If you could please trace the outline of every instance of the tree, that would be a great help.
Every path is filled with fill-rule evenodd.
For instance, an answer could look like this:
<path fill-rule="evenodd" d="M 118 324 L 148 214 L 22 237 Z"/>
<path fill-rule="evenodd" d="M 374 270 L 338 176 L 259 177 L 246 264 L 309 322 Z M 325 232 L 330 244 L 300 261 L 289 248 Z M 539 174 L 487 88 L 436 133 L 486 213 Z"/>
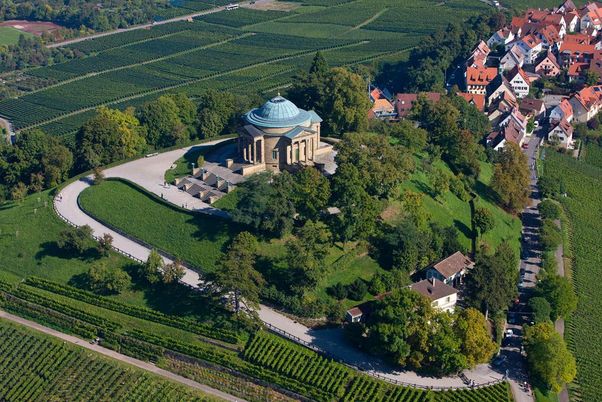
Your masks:
<path fill-rule="evenodd" d="M 320 102 L 321 115 L 324 121 L 324 125 L 325 131 L 340 134 L 351 131 L 361 131 L 367 127 L 367 118 L 370 107 L 370 102 L 365 92 L 365 82 L 359 75 L 355 74 L 344 68 L 338 67 L 332 69 L 328 75 L 324 89 L 324 94 Z"/>
<path fill-rule="evenodd" d="M 364 299 L 364 298 L 368 292 L 368 286 L 366 282 L 360 278 L 358 278 L 353 282 L 347 286 L 347 296 L 351 299 L 356 301 L 360 301 Z"/>
<path fill-rule="evenodd" d="M 185 274 L 185 270 L 180 261 L 176 260 L 171 263 L 167 264 L 163 267 L 162 274 L 162 282 L 165 284 L 174 284 L 179 282 L 183 278 Z"/>
<path fill-rule="evenodd" d="M 430 219 L 430 215 L 424 206 L 424 194 L 406 189 L 402 194 L 400 198 L 406 217 L 412 221 L 418 228 L 425 228 Z"/>
<path fill-rule="evenodd" d="M 549 275 L 538 283 L 536 290 L 537 295 L 544 298 L 549 302 L 551 309 L 551 319 L 554 321 L 559 318 L 567 318 L 576 309 L 578 300 L 574 292 L 571 284 L 569 280 L 558 275 Z"/>
<path fill-rule="evenodd" d="M 307 167 L 294 175 L 294 180 L 292 196 L 293 196 L 296 209 L 301 216 L 307 219 L 316 219 L 321 211 L 326 208 L 330 199 L 330 184 L 327 178 L 315 168 L 311 167 Z"/>
<path fill-rule="evenodd" d="M 560 218 L 561 213 L 561 209 L 559 205 L 554 201 L 550 199 L 545 199 L 538 205 L 538 209 L 542 218 L 547 219 L 555 220 Z"/>
<path fill-rule="evenodd" d="M 96 185 L 100 184 L 101 183 L 105 180 L 105 176 L 103 170 L 99 167 L 95 167 L 93 170 L 93 184 Z"/>
<path fill-rule="evenodd" d="M 492 230 L 495 226 L 495 220 L 492 213 L 489 209 L 482 207 L 476 207 L 474 215 L 474 223 L 475 227 L 479 232 L 482 235 Z"/>
<path fill-rule="evenodd" d="M 109 233 L 104 233 L 103 235 L 98 241 L 97 251 L 98 251 L 100 255 L 107 256 L 108 256 L 112 248 L 113 238 Z"/>
<path fill-rule="evenodd" d="M 178 107 L 172 97 L 164 96 L 160 97 L 144 104 L 137 112 L 137 116 L 141 124 L 146 127 L 146 142 L 157 147 L 167 147 L 175 144 L 172 135 L 178 125 L 181 124 Z"/>
<path fill-rule="evenodd" d="M 461 349 L 462 353 L 466 358 L 467 366 L 472 368 L 479 364 L 488 362 L 496 351 L 497 347 L 489 334 L 485 317 L 477 310 L 473 308 L 467 308 L 458 312 L 454 325 L 455 331 L 461 341 Z"/>
<path fill-rule="evenodd" d="M 326 225 L 321 222 L 307 221 L 304 226 L 296 231 L 296 236 L 286 242 L 286 247 L 287 251 L 286 258 L 288 267 L 292 274 L 291 277 L 293 281 L 292 287 L 302 291 L 308 288 L 315 287 L 324 274 L 324 260 L 327 254 L 331 241 L 331 234 Z"/>
<path fill-rule="evenodd" d="M 586 73 L 585 81 L 585 85 L 588 86 L 593 86 L 598 84 L 600 80 L 600 76 L 596 72 L 589 70 Z"/>
<path fill-rule="evenodd" d="M 495 192 L 501 205 L 515 213 L 523 209 L 527 204 L 529 196 L 530 181 L 529 172 L 526 155 L 521 151 L 520 147 L 516 144 L 508 142 L 499 152 L 494 168 L 494 173 L 491 183 L 491 187 Z"/>
<path fill-rule="evenodd" d="M 449 192 L 450 186 L 450 179 L 448 173 L 441 169 L 434 169 L 430 175 L 429 180 L 431 184 L 435 198 L 442 196 Z"/>
<path fill-rule="evenodd" d="M 472 306 L 488 311 L 497 312 L 505 310 L 509 304 L 516 296 L 517 291 L 516 286 L 518 279 L 518 257 L 512 248 L 507 242 L 503 242 L 498 247 L 493 255 L 489 255 L 483 249 L 478 253 L 475 263 L 475 267 L 470 271 L 466 277 L 466 283 L 467 297 Z"/>
<path fill-rule="evenodd" d="M 212 89 L 208 89 L 200 97 L 197 111 L 198 129 L 201 138 L 211 138 L 219 135 L 225 130 L 229 123 L 233 118 L 236 112 L 236 99 L 234 95 L 227 92 L 219 91 Z"/>
<path fill-rule="evenodd" d="M 60 232 L 57 241 L 57 245 L 60 249 L 77 254 L 82 254 L 87 248 L 92 237 L 93 232 L 91 227 L 87 225 L 84 225 L 79 227 L 70 227 Z"/>
<path fill-rule="evenodd" d="M 562 235 L 560 230 L 554 221 L 548 219 L 544 219 L 541 226 L 540 231 L 540 237 L 543 249 L 547 251 L 555 251 L 562 242 Z"/>
<path fill-rule="evenodd" d="M 174 101 L 178 111 L 178 115 L 181 123 L 188 126 L 195 124 L 197 117 L 197 107 L 193 101 L 184 93 L 178 93 L 165 95 Z"/>
<path fill-rule="evenodd" d="M 20 182 L 19 182 L 11 189 L 11 193 L 10 195 L 12 200 L 19 202 L 23 201 L 27 195 L 27 188 L 24 183 Z"/>
<path fill-rule="evenodd" d="M 404 119 L 397 123 L 386 122 L 383 126 L 389 128 L 388 135 L 399 140 L 400 144 L 413 151 L 421 151 L 426 147 L 428 134 L 424 129 L 415 126 L 415 125 L 411 120 Z"/>
<path fill-rule="evenodd" d="M 259 272 L 256 271 L 254 267 L 256 261 L 257 245 L 257 240 L 253 235 L 247 232 L 240 232 L 233 240 L 220 264 L 220 268 L 214 275 L 215 284 L 219 293 L 224 294 L 231 293 L 233 298 L 235 311 L 237 314 L 241 312 L 241 304 L 243 301 L 248 309 L 257 308 L 259 301 L 260 288 L 265 285 L 265 281 Z"/>
<path fill-rule="evenodd" d="M 425 367 L 425 371 L 438 376 L 453 374 L 457 374 L 464 369 L 468 365 L 466 356 L 461 352 L 462 341 L 453 328 L 453 318 L 448 314 L 440 313 L 435 315 L 432 325 L 436 328 L 429 337 L 427 351 L 423 364 Z"/>
<path fill-rule="evenodd" d="M 285 172 L 275 176 L 268 172 L 252 175 L 248 180 L 238 185 L 237 192 L 239 199 L 238 207 L 230 213 L 234 221 L 248 226 L 265 234 L 280 236 L 285 233 L 290 232 L 296 212 L 292 194 L 293 180 L 290 174 Z"/>
<path fill-rule="evenodd" d="M 163 258 L 161 256 L 156 250 L 152 249 L 149 255 L 145 264 L 138 266 L 138 273 L 139 277 L 145 280 L 152 285 L 160 281 L 164 264 Z"/>
<path fill-rule="evenodd" d="M 551 308 L 550 303 L 543 297 L 533 297 L 529 299 L 528 305 L 531 310 L 533 314 L 533 320 L 535 323 L 550 322 Z"/>
<path fill-rule="evenodd" d="M 532 375 L 552 391 L 556 393 L 560 392 L 564 384 L 571 382 L 575 378 L 576 372 L 576 364 L 575 359 L 571 354 L 567 348 L 564 339 L 556 332 L 552 323 L 540 323 L 526 327 L 523 341 L 527 356 L 527 361 Z"/>
<path fill-rule="evenodd" d="M 93 291 L 103 294 L 112 294 L 119 293 L 125 289 L 130 284 L 131 279 L 127 273 L 117 267 L 108 267 L 104 261 L 95 263 L 91 266 L 88 272 L 88 279 L 90 287 Z"/>
<path fill-rule="evenodd" d="M 146 147 L 146 142 L 143 135 L 143 131 L 138 120 L 134 115 L 132 109 L 127 109 L 123 112 L 102 106 L 97 111 L 96 115 L 82 126 L 76 136 L 76 157 L 78 169 L 82 171 L 95 167 L 105 165 L 117 160 L 128 158 L 141 153 Z"/>

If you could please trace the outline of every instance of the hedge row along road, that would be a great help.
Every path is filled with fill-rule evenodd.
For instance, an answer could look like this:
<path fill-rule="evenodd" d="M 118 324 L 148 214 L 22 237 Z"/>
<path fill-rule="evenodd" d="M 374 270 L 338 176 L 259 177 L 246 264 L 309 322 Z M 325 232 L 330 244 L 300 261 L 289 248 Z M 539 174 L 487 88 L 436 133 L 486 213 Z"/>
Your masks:
<path fill-rule="evenodd" d="M 460 377 L 448 377 L 440 378 L 424 377 L 410 371 L 400 372 L 346 344 L 341 330 L 312 330 L 294 321 L 282 314 L 262 304 L 257 314 L 268 327 L 277 332 L 284 333 L 297 342 L 325 352 L 331 356 L 374 375 L 401 382 L 411 386 L 441 388 L 466 388 L 467 386 Z M 177 206 L 204 213 L 218 214 L 222 212 L 205 204 L 172 186 L 164 186 L 164 172 L 191 148 L 190 147 L 172 151 L 126 163 L 104 170 L 105 177 L 125 179 Z M 90 186 L 90 178 L 84 178 L 69 184 L 60 191 L 54 201 L 55 210 L 65 220 L 78 226 L 85 225 L 92 227 L 95 236 L 101 236 L 105 233 L 112 234 L 114 247 L 125 254 L 140 261 L 145 261 L 151 250 L 142 244 L 111 229 L 89 216 L 80 209 L 78 202 L 79 194 Z M 472 370 L 463 373 L 478 385 L 501 380 L 504 374 L 495 371 L 488 365 L 481 365 Z M 182 281 L 192 287 L 199 287 L 202 281 L 198 274 L 188 268 Z M 225 140 L 218 140 L 199 146 L 211 146 Z M 164 257 L 166 263 L 172 262 Z"/>

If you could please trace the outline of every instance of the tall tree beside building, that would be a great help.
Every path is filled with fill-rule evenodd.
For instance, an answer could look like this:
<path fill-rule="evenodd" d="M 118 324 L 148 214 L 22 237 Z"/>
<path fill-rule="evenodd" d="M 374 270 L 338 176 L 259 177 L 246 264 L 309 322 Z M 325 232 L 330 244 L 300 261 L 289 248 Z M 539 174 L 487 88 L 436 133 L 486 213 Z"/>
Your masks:
<path fill-rule="evenodd" d="M 324 260 L 331 244 L 331 234 L 327 227 L 324 223 L 317 221 L 307 221 L 304 226 L 295 231 L 295 237 L 287 241 L 286 246 L 287 251 L 286 258 L 288 267 L 291 272 L 292 284 L 292 288 L 300 292 L 306 289 L 315 287 L 325 272 Z"/>
<path fill-rule="evenodd" d="M 461 340 L 461 348 L 462 352 L 466 357 L 468 367 L 473 367 L 479 364 L 488 362 L 493 356 L 497 349 L 496 345 L 491 338 L 484 315 L 474 308 L 468 308 L 460 311 L 457 315 L 454 325 L 455 330 Z"/>
<path fill-rule="evenodd" d="M 499 152 L 494 168 L 494 172 L 491 184 L 492 189 L 494 190 L 501 205 L 514 213 L 521 211 L 527 205 L 529 197 L 530 185 L 529 169 L 527 161 L 527 156 L 523 153 L 518 145 L 513 143 L 508 142 Z"/>
<path fill-rule="evenodd" d="M 141 124 L 146 127 L 146 137 L 147 143 L 157 147 L 168 147 L 184 140 L 178 133 L 182 130 L 182 123 L 179 116 L 179 110 L 174 100 L 168 96 L 160 96 L 160 97 L 144 104 L 137 112 L 137 116 Z"/>
<path fill-rule="evenodd" d="M 216 290 L 221 294 L 231 294 L 233 298 L 234 309 L 237 314 L 241 312 L 241 303 L 250 308 L 257 308 L 259 301 L 260 288 L 265 284 L 265 281 L 259 272 L 255 271 L 255 267 L 257 248 L 257 241 L 255 237 L 248 232 L 241 232 L 234 238 L 225 255 L 220 265 L 220 269 L 215 272 L 213 279 L 216 286 Z"/>
<path fill-rule="evenodd" d="M 200 96 L 197 112 L 197 124 L 199 135 L 203 138 L 211 138 L 220 135 L 228 126 L 236 112 L 236 97 L 232 94 L 227 92 L 219 91 L 213 89 L 209 89 Z"/>

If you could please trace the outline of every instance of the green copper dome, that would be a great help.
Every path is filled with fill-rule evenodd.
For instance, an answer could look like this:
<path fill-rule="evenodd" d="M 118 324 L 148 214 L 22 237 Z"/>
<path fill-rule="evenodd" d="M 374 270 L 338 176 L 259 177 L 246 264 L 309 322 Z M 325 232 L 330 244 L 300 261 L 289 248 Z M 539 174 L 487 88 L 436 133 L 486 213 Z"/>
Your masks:
<path fill-rule="evenodd" d="M 281 128 L 294 127 L 311 121 L 312 114 L 299 108 L 294 104 L 280 95 L 279 95 L 266 102 L 263 106 L 252 110 L 243 116 L 247 122 L 258 127 L 273 128 Z"/>

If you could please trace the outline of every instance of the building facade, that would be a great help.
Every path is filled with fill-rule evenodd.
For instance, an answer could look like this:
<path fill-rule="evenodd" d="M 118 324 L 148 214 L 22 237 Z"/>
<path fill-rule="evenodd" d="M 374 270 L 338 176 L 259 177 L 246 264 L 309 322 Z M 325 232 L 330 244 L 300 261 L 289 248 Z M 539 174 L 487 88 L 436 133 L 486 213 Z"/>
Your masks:
<path fill-rule="evenodd" d="M 279 95 L 267 101 L 262 107 L 251 110 L 243 116 L 243 125 L 239 128 L 238 149 L 239 157 L 243 162 L 241 169 L 243 176 L 266 170 L 276 171 L 291 170 L 304 166 L 314 166 L 318 164 L 317 160 L 319 156 L 329 154 L 332 150 L 331 146 L 320 142 L 320 125 L 322 120 L 315 112 L 302 110 L 286 99 Z"/>

